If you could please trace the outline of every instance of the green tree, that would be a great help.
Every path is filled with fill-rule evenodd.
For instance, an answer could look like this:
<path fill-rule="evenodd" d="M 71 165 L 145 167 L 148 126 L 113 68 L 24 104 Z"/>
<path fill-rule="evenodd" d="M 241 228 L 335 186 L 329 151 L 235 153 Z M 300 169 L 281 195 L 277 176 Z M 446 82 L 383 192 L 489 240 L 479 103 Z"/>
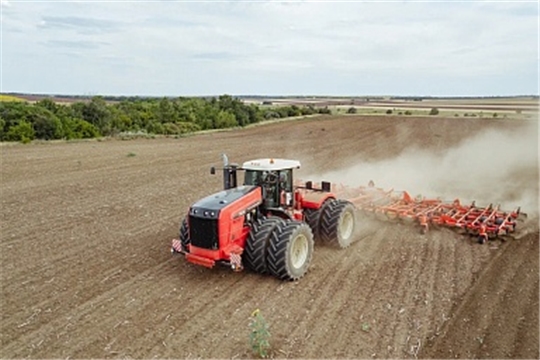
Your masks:
<path fill-rule="evenodd" d="M 89 123 L 83 120 L 70 117 L 62 118 L 62 124 L 64 131 L 64 137 L 69 140 L 70 139 L 83 139 L 99 137 L 100 134 L 96 127 Z"/>
<path fill-rule="evenodd" d="M 5 131 L 5 127 L 6 123 L 4 119 L 1 116 L 0 119 L 0 141 L 3 141 L 4 139 Z"/>
<path fill-rule="evenodd" d="M 171 102 L 168 98 L 165 97 L 160 100 L 159 105 L 157 116 L 157 117 L 161 123 L 171 122 L 172 123 L 176 122 L 178 119 L 178 114 L 175 110 L 175 108 Z"/>
<path fill-rule="evenodd" d="M 25 119 L 31 123 L 35 132 L 35 137 L 39 139 L 49 140 L 56 139 L 61 139 L 64 135 L 62 123 L 55 114 L 54 114 L 45 107 L 33 107 Z"/>
<path fill-rule="evenodd" d="M 101 97 L 93 97 L 90 102 L 84 104 L 82 111 L 82 119 L 87 122 L 95 126 L 102 134 L 106 135 L 110 134 L 111 130 L 110 123 L 111 118 L 109 109 L 105 100 Z"/>
<path fill-rule="evenodd" d="M 215 128 L 217 129 L 228 128 L 236 126 L 238 126 L 238 124 L 235 117 L 231 112 L 227 111 L 220 110 L 217 117 L 215 124 Z"/>
<path fill-rule="evenodd" d="M 56 104 L 54 101 L 48 98 L 45 98 L 35 103 L 35 106 L 40 107 L 46 109 L 52 113 L 55 114 L 58 112 L 61 107 L 61 105 Z"/>
<path fill-rule="evenodd" d="M 25 121 L 21 121 L 21 122 L 14 126 L 9 129 L 6 134 L 6 140 L 11 141 L 20 141 L 24 143 L 28 142 L 34 139 L 35 135 L 34 130 L 31 124 Z"/>

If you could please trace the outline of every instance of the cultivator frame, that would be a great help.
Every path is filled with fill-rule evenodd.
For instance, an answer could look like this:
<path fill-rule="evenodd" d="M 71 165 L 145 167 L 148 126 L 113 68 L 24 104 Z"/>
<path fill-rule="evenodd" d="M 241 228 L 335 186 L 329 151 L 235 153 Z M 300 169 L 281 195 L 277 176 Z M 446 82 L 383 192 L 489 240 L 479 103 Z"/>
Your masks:
<path fill-rule="evenodd" d="M 342 185 L 335 185 L 333 189 L 337 196 L 348 200 L 353 203 L 360 212 L 368 216 L 387 221 L 401 221 L 418 225 L 422 233 L 426 233 L 430 228 L 439 226 L 457 229 L 464 233 L 473 235 L 478 237 L 479 242 L 484 243 L 489 239 L 510 237 L 515 232 L 518 221 L 527 215 L 522 213 L 520 207 L 512 211 L 504 211 L 500 209 L 500 205 L 477 206 L 474 201 L 469 205 L 463 205 L 459 199 L 449 202 L 438 199 L 428 199 L 420 197 L 415 198 L 405 191 L 386 190 L 375 187 L 373 181 L 367 186 L 362 186 L 355 188 Z"/>

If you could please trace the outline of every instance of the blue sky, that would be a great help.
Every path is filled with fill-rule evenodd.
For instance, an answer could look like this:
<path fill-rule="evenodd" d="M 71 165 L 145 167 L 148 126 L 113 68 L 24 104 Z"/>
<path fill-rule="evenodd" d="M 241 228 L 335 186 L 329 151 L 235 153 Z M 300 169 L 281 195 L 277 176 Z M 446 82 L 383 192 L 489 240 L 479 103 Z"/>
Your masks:
<path fill-rule="evenodd" d="M 539 94 L 539 5 L 537 1 L 480 2 L 476 1 L 374 1 L 370 2 L 284 1 L 47 1 L 0 0 L 2 27 L 1 91 L 83 95 L 130 95 L 175 96 L 232 94 L 237 95 L 415 95 L 454 96 Z"/>

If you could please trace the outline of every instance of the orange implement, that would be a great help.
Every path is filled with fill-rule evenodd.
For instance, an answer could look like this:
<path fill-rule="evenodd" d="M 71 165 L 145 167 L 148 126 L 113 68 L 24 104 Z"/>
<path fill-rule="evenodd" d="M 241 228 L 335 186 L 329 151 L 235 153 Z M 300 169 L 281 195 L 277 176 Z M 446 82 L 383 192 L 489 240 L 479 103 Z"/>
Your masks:
<path fill-rule="evenodd" d="M 435 225 L 459 229 L 467 233 L 478 236 L 485 240 L 511 234 L 516 230 L 516 222 L 521 215 L 519 207 L 512 211 L 501 211 L 499 204 L 495 207 L 491 204 L 486 207 L 477 207 L 474 201 L 469 205 L 463 205 L 459 199 L 449 202 L 438 199 L 414 198 L 407 192 L 390 191 L 375 187 L 371 181 L 369 186 L 361 186 L 356 188 L 339 185 L 334 186 L 334 190 L 337 195 L 350 201 L 361 211 L 368 215 L 373 214 L 376 218 L 384 220 L 400 220 L 419 224 L 422 232 L 427 232 L 431 225 Z"/>

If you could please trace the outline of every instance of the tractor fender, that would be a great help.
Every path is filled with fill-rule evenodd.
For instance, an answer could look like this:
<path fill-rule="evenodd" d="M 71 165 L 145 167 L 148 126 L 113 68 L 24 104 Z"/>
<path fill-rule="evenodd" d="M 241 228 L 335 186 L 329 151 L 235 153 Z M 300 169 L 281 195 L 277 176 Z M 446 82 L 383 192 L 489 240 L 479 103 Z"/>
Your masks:
<path fill-rule="evenodd" d="M 308 191 L 303 193 L 301 197 L 301 207 L 304 208 L 314 209 L 318 209 L 322 206 L 324 202 L 330 199 L 334 199 L 336 198 L 334 194 L 327 192 L 322 192 Z"/>

